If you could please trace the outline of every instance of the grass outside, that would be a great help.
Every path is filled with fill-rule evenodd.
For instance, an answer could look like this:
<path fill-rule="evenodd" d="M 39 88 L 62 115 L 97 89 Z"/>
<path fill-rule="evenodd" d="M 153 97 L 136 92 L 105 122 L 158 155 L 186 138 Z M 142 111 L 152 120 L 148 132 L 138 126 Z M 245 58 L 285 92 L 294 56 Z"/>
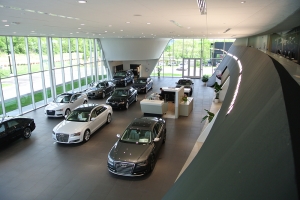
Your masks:
<path fill-rule="evenodd" d="M 13 99 L 6 100 L 4 103 L 6 112 L 11 112 L 9 111 L 17 110 L 18 108 L 17 98 L 11 98 Z M 29 105 L 33 103 L 32 102 L 31 94 L 28 94 L 21 96 L 21 106 L 24 107 Z M 34 98 L 35 102 L 43 101 L 45 99 L 44 96 L 43 91 L 38 91 L 34 93 Z M 92 82 L 93 81 L 91 77 L 88 77 L 87 84 L 86 84 L 86 80 L 85 78 L 81 78 L 81 84 L 82 86 L 86 85 Z M 58 85 L 56 88 L 57 95 L 63 93 L 63 85 Z M 66 90 L 67 91 L 73 90 L 72 89 L 72 83 L 70 82 L 69 82 L 65 84 Z M 46 89 L 47 94 L 47 98 L 49 98 L 52 96 L 51 93 L 51 89 L 49 88 Z M 74 84 L 74 89 L 78 88 L 79 86 L 79 82 L 80 81 L 76 80 L 73 82 Z M 1 106 L 0 109 L 0 114 L 3 114 L 3 111 Z M 99 80 L 101 80 L 101 76 L 99 74 Z M 107 76 L 103 77 L 106 78 L 106 77 Z"/>

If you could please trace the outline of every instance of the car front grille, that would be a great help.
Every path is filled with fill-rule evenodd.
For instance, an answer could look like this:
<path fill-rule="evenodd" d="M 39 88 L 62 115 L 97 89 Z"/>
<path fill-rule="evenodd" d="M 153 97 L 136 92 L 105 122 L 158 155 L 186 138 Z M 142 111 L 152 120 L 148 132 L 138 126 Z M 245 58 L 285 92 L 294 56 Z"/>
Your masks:
<path fill-rule="evenodd" d="M 132 171 L 134 167 L 134 164 L 133 163 L 123 162 L 116 162 L 115 166 L 116 170 L 117 173 L 124 174 L 132 174 Z"/>
<path fill-rule="evenodd" d="M 69 134 L 57 133 L 56 132 L 56 137 L 57 141 L 62 142 L 68 142 L 69 138 Z"/>
<path fill-rule="evenodd" d="M 47 110 L 47 115 L 55 115 L 55 110 Z"/>

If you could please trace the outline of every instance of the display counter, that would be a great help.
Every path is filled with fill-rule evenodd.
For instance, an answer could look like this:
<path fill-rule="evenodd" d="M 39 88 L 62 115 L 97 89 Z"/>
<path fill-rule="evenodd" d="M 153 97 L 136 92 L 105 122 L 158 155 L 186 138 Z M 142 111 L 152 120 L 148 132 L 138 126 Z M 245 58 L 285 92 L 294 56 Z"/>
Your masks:
<path fill-rule="evenodd" d="M 162 115 L 167 112 L 168 108 L 168 103 L 161 100 L 155 100 L 147 99 L 143 99 L 140 103 L 141 109 L 143 113 L 154 114 L 160 114 Z"/>
<path fill-rule="evenodd" d="M 179 115 L 182 116 L 188 116 L 193 109 L 193 98 L 191 97 L 187 97 L 187 101 L 186 102 L 182 101 L 179 106 Z"/>

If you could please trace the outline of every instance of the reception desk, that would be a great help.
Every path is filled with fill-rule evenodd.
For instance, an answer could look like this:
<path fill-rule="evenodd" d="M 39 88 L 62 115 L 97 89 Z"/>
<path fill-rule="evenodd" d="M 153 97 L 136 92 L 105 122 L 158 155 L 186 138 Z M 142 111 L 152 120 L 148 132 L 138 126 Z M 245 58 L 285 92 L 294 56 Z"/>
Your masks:
<path fill-rule="evenodd" d="M 168 108 L 168 103 L 160 100 L 155 100 L 143 99 L 140 103 L 141 109 L 143 113 L 152 114 L 158 114 L 162 115 L 167 112 Z"/>

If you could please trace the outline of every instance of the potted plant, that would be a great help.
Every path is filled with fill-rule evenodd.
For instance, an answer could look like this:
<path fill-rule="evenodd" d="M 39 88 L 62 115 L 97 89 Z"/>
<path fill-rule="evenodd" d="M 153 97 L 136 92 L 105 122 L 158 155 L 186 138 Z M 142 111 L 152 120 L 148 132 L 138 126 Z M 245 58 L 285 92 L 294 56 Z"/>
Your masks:
<path fill-rule="evenodd" d="M 161 66 L 157 66 L 157 74 L 159 78 L 160 76 L 160 72 L 162 71 L 162 67 Z"/>
<path fill-rule="evenodd" d="M 207 113 L 207 115 L 203 117 L 201 123 L 207 119 L 208 119 L 209 123 L 211 122 L 214 116 L 214 113 L 211 112 L 206 109 L 204 109 Z"/>
<path fill-rule="evenodd" d="M 203 81 L 206 87 L 206 84 L 209 78 L 209 75 L 203 75 L 202 78 L 202 83 Z"/>
<path fill-rule="evenodd" d="M 184 94 L 183 98 L 182 96 L 182 100 L 185 104 L 186 103 L 188 99 L 186 94 Z"/>
<path fill-rule="evenodd" d="M 216 81 L 214 85 L 214 90 L 216 94 L 214 101 L 216 103 L 220 102 L 219 101 L 219 94 L 222 89 L 222 85 L 219 85 Z"/>

